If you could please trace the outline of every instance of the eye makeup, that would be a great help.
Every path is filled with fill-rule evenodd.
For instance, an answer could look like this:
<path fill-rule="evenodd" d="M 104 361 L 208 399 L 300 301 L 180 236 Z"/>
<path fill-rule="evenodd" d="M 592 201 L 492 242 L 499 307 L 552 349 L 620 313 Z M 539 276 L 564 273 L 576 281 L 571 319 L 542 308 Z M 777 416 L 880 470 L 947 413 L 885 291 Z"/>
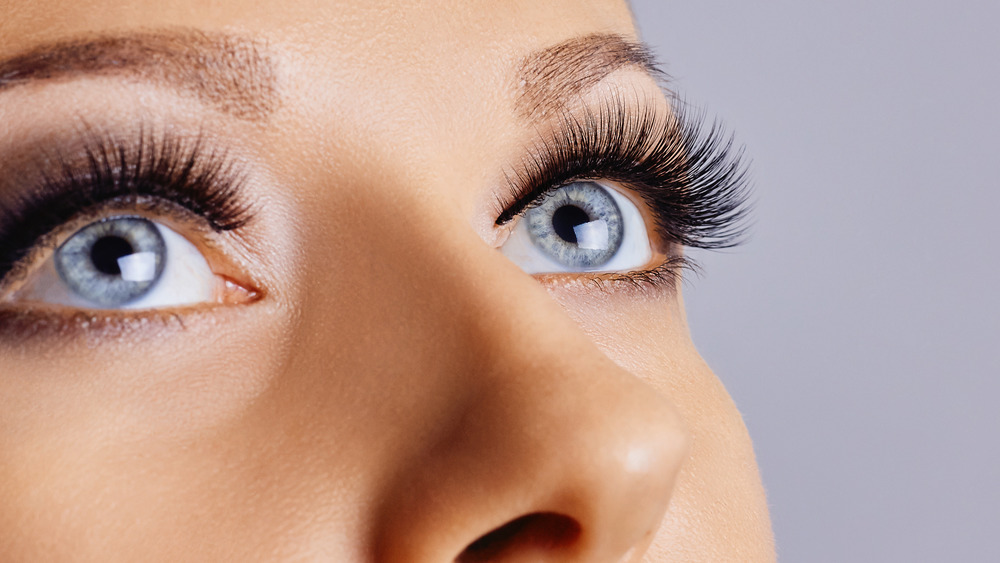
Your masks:
<path fill-rule="evenodd" d="M 693 114 L 681 101 L 673 101 L 674 112 L 666 116 L 652 104 L 631 104 L 624 97 L 614 95 L 596 108 L 562 116 L 552 134 L 537 141 L 522 166 L 507 174 L 509 193 L 505 200 L 498 201 L 497 226 L 508 224 L 529 209 L 539 205 L 557 189 L 579 181 L 613 182 L 632 191 L 648 206 L 665 260 L 651 269 L 602 276 L 616 280 L 639 282 L 673 282 L 682 268 L 694 266 L 690 260 L 669 249 L 681 246 L 710 249 L 728 248 L 739 244 L 745 233 L 750 186 L 742 149 L 736 148 L 731 137 L 724 133 L 718 123 L 706 124 L 703 114 Z"/>
<path fill-rule="evenodd" d="M 133 136 L 119 136 L 86 130 L 81 148 L 70 153 L 43 149 L 34 169 L 26 174 L 27 186 L 13 186 L 0 204 L 0 287 L 6 286 L 10 278 L 17 275 L 33 252 L 37 251 L 49 235 L 75 219 L 95 215 L 106 210 L 142 210 L 159 216 L 170 217 L 189 223 L 194 217 L 216 233 L 240 228 L 252 219 L 252 209 L 239 195 L 243 176 L 224 153 L 208 150 L 203 136 L 185 138 L 140 127 Z"/>

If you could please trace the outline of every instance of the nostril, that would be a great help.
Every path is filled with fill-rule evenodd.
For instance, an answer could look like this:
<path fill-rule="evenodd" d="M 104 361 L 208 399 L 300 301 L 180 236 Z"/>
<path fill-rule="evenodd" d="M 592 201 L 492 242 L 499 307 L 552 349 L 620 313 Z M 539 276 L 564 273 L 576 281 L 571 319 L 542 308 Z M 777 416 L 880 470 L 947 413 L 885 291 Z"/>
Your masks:
<path fill-rule="evenodd" d="M 553 513 L 536 513 L 526 515 L 511 521 L 491 531 L 472 542 L 456 559 L 456 563 L 477 563 L 495 561 L 514 554 L 522 555 L 530 553 L 542 554 L 561 550 L 573 544 L 580 535 L 580 525 L 573 518 Z"/>

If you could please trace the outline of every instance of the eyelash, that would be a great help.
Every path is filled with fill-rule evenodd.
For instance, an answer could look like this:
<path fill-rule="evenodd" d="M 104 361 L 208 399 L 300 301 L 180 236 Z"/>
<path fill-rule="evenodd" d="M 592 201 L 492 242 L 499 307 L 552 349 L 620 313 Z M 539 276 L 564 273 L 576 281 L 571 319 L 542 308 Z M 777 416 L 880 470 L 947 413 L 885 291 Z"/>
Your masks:
<path fill-rule="evenodd" d="M 708 127 L 702 114 L 690 116 L 685 105 L 675 100 L 673 117 L 664 120 L 648 105 L 636 112 L 620 97 L 613 97 L 596 111 L 587 111 L 580 117 L 566 116 L 556 133 L 538 143 L 522 167 L 508 175 L 509 203 L 498 201 L 497 226 L 509 223 L 559 188 L 575 181 L 590 179 L 617 182 L 639 194 L 654 213 L 656 232 L 664 242 L 695 248 L 718 249 L 738 245 L 744 235 L 750 189 L 742 152 L 714 121 Z M 0 287 L 6 283 L 50 234 L 80 215 L 93 215 L 113 205 L 124 209 L 139 207 L 166 215 L 190 214 L 202 218 L 215 233 L 237 229 L 253 219 L 252 209 L 239 197 L 242 176 L 223 154 L 205 151 L 203 138 L 183 139 L 141 130 L 130 140 L 88 131 L 82 154 L 82 166 L 57 153 L 41 160 L 56 173 L 41 173 L 39 185 L 0 209 Z M 594 276 L 596 282 L 610 281 L 643 284 L 675 283 L 683 270 L 697 267 L 687 256 L 670 255 L 654 269 Z"/>
<path fill-rule="evenodd" d="M 39 162 L 43 171 L 36 186 L 0 208 L 0 288 L 23 269 L 33 253 L 45 249 L 50 235 L 77 218 L 94 216 L 109 209 L 132 210 L 139 209 L 189 222 L 195 216 L 215 232 L 229 231 L 243 226 L 253 219 L 252 209 L 239 197 L 243 177 L 223 154 L 206 151 L 202 137 L 180 138 L 141 130 L 132 138 L 120 138 L 88 131 L 79 158 L 70 158 L 58 153 L 44 155 Z"/>
<path fill-rule="evenodd" d="M 740 244 L 745 236 L 751 188 L 743 150 L 735 146 L 732 136 L 726 135 L 717 121 L 708 123 L 702 113 L 692 114 L 687 105 L 676 99 L 672 100 L 673 114 L 665 119 L 651 104 L 630 105 L 622 96 L 613 96 L 597 109 L 585 111 L 581 116 L 565 116 L 554 134 L 538 142 L 522 166 L 507 175 L 509 193 L 507 198 L 497 201 L 497 227 L 509 223 L 529 209 L 542 203 L 546 197 L 561 187 L 580 180 L 598 180 L 615 182 L 637 193 L 653 212 L 656 232 L 664 243 L 703 249 L 729 248 Z M 652 269 L 594 276 L 595 282 L 620 281 L 636 284 L 675 283 L 684 269 L 697 269 L 692 259 L 667 252 L 666 261 Z"/>

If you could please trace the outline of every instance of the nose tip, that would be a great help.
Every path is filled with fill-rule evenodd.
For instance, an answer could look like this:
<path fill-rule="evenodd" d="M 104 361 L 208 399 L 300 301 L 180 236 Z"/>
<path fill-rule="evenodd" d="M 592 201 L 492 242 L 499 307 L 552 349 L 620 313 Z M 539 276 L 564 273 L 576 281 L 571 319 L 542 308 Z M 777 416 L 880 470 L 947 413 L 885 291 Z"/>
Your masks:
<path fill-rule="evenodd" d="M 667 506 L 675 479 L 687 450 L 687 435 L 669 402 L 604 358 L 599 369 L 583 374 L 548 373 L 548 377 L 510 378 L 482 390 L 459 407 L 438 434 L 439 439 L 410 461 L 385 499 L 382 524 L 377 540 L 378 561 L 418 563 L 504 561 L 577 561 L 616 562 L 642 551 L 656 532 Z"/>
<path fill-rule="evenodd" d="M 405 414 L 413 427 L 399 429 L 400 450 L 387 455 L 392 465 L 376 486 L 375 509 L 367 513 L 373 560 L 388 563 L 429 563 L 530 561 L 536 563 L 563 561 L 612 563 L 641 556 L 663 518 L 680 467 L 687 454 L 687 436 L 678 413 L 668 399 L 608 358 L 544 287 L 479 240 L 450 237 L 426 245 L 436 251 L 402 255 L 405 264 L 419 256 L 409 273 L 412 287 L 424 290 L 416 297 L 434 313 L 419 317 L 419 331 L 441 331 L 441 337 L 422 341 L 426 354 L 410 359 L 406 369 L 430 384 L 435 397 L 447 397 L 447 401 L 407 404 Z M 431 272 L 426 282 L 419 282 L 420 272 Z"/>
<path fill-rule="evenodd" d="M 576 549 L 567 551 L 575 555 L 572 561 L 622 561 L 629 552 L 642 552 L 657 530 L 666 510 L 679 469 L 687 453 L 688 437 L 675 410 L 666 400 L 642 388 L 633 379 L 631 392 L 623 392 L 619 384 L 617 397 L 598 404 L 604 415 L 593 415 L 582 421 L 571 422 L 561 438 L 553 437 L 552 455 L 559 458 L 557 473 L 552 476 L 552 487 L 562 495 L 562 502 L 553 502 L 552 509 L 577 520 L 582 530 Z"/>

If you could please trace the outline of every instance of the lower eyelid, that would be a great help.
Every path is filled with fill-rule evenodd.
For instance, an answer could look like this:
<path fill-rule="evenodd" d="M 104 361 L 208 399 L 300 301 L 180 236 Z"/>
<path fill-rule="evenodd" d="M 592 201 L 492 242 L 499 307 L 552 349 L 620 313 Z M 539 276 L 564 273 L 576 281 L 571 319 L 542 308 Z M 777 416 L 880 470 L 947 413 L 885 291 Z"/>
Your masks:
<path fill-rule="evenodd" d="M 166 310 L 133 310 L 115 311 L 113 315 L 106 312 L 30 305 L 25 306 L 0 303 L 0 353 L 5 349 L 20 349 L 37 346 L 44 350 L 56 346 L 67 346 L 74 342 L 84 343 L 88 347 L 103 346 L 112 343 L 119 345 L 153 345 L 162 344 L 165 338 L 187 331 L 194 325 L 205 322 L 214 325 L 224 311 L 241 309 L 216 305 L 198 305 Z"/>
<path fill-rule="evenodd" d="M 637 298 L 664 297 L 674 293 L 682 279 L 682 272 L 687 266 L 679 264 L 671 264 L 663 263 L 652 269 L 618 273 L 536 274 L 532 276 L 544 287 L 552 291 L 567 291 L 590 295 L 594 293 L 609 293 L 630 295 Z"/>

